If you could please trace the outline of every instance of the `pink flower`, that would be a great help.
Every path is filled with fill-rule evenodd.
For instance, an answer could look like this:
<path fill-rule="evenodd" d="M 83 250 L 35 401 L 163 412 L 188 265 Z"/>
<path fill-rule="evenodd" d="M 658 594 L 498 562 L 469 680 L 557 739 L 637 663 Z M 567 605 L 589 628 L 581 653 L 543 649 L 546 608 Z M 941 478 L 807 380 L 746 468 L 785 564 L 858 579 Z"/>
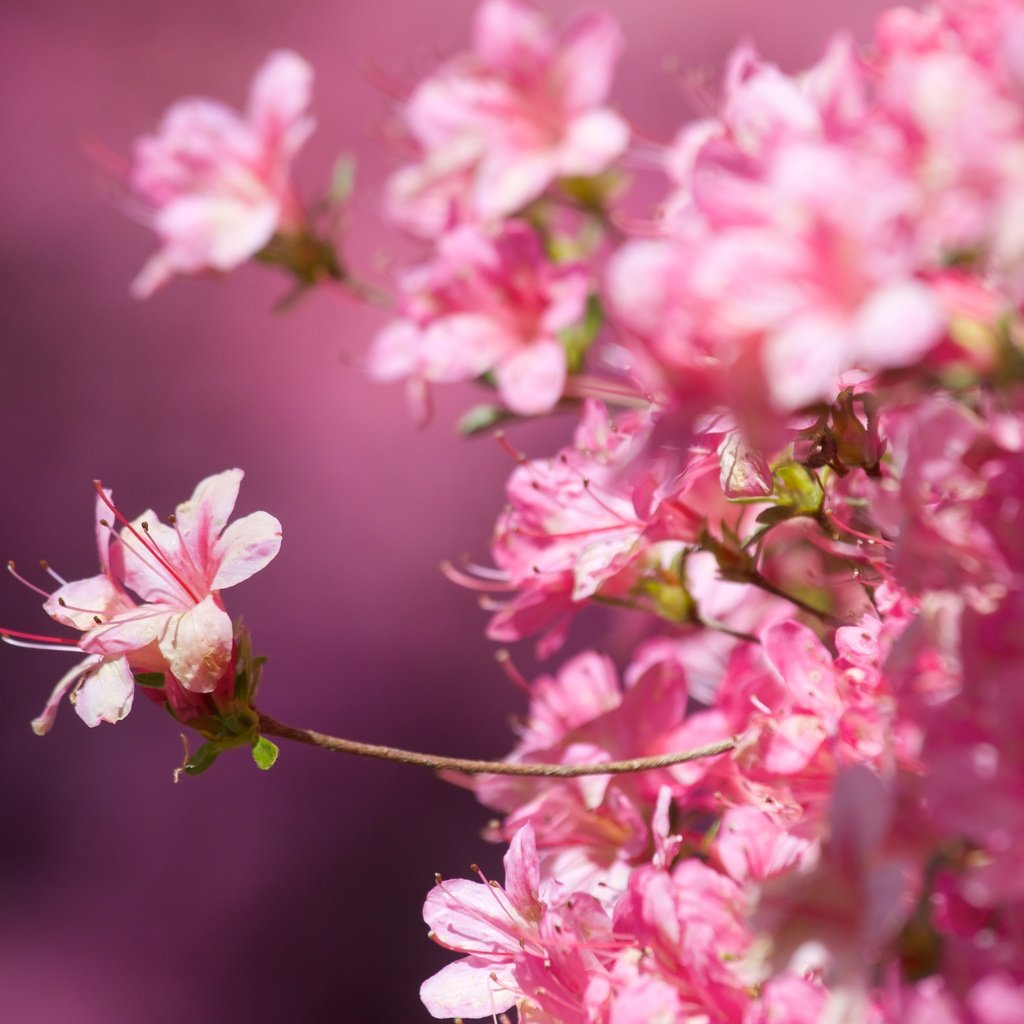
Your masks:
<path fill-rule="evenodd" d="M 199 694 L 212 693 L 233 661 L 233 627 L 218 592 L 248 578 L 275 558 L 281 542 L 280 522 L 265 512 L 256 512 L 227 526 L 243 474 L 238 468 L 202 480 L 189 501 L 179 505 L 167 526 L 151 510 L 129 523 L 117 510 L 108 491 L 97 486 L 96 533 L 101 573 L 94 577 L 62 584 L 47 597 L 44 608 L 55 621 L 83 632 L 77 646 L 90 656 L 61 678 L 41 716 L 32 725 L 39 734 L 48 731 L 61 698 L 72 690 L 77 713 L 90 725 L 121 720 L 132 707 L 134 672 L 168 674 L 184 689 Z M 119 534 L 113 529 L 115 520 L 125 524 Z M 59 639 L 33 638 L 59 644 Z"/>
<path fill-rule="evenodd" d="M 667 1019 L 703 1019 L 730 1024 L 739 1024 L 749 999 L 750 972 L 744 961 L 752 939 L 742 919 L 744 893 L 738 884 L 694 858 L 687 858 L 669 872 L 648 866 L 637 869 L 630 880 L 629 888 L 616 907 L 614 915 L 616 934 L 631 937 L 629 956 L 639 949 L 646 951 L 639 965 L 641 975 L 665 982 L 677 990 L 681 1014 Z"/>
<path fill-rule="evenodd" d="M 605 170 L 627 147 L 629 132 L 623 120 L 604 105 L 622 42 L 618 26 L 608 15 L 596 12 L 580 16 L 556 39 L 541 15 L 525 0 L 484 0 L 476 14 L 472 52 L 451 60 L 417 88 L 403 111 L 406 124 L 423 153 L 422 160 L 397 172 L 388 188 L 388 212 L 398 223 L 420 235 L 434 237 L 461 219 L 491 220 L 513 214 L 540 195 L 557 177 L 593 176 Z"/>
<path fill-rule="evenodd" d="M 714 774 L 717 759 L 707 759 L 664 771 L 628 776 L 600 776 L 555 781 L 484 775 L 472 784 L 481 802 L 507 814 L 500 830 L 506 838 L 529 824 L 536 834 L 544 877 L 553 877 L 571 887 L 611 897 L 623 889 L 635 864 L 649 860 L 654 852 L 669 846 L 667 806 L 660 822 L 656 822 L 658 802 L 676 795 L 691 812 L 702 806 L 718 807 L 710 794 L 718 787 L 701 783 Z M 533 684 L 529 718 L 521 732 L 522 740 L 508 760 L 513 762 L 588 763 L 661 754 L 714 742 L 729 735 L 722 716 L 714 711 L 686 715 L 688 699 L 686 680 L 681 665 L 667 661 L 629 672 L 626 689 L 621 691 L 611 662 L 593 652 L 584 652 L 566 663 L 557 677 L 542 677 Z"/>
<path fill-rule="evenodd" d="M 731 63 L 720 121 L 692 125 L 675 149 L 671 169 L 680 186 L 670 201 L 669 238 L 631 241 L 618 251 L 609 266 L 611 305 L 641 354 L 641 371 L 657 387 L 669 389 L 688 417 L 723 402 L 731 409 L 748 439 L 769 444 L 779 439 L 779 414 L 835 398 L 850 373 L 862 375 L 921 363 L 946 335 L 946 315 L 929 279 L 952 248 L 939 249 L 924 237 L 931 230 L 910 156 L 889 113 L 869 105 L 868 78 L 845 42 L 839 39 L 820 62 L 800 79 L 792 78 L 741 48 Z"/>
<path fill-rule="evenodd" d="M 515 413 L 531 415 L 549 411 L 562 396 L 567 370 L 566 352 L 557 335 L 583 317 L 589 284 L 585 269 L 578 264 L 553 265 L 544 255 L 538 237 L 524 222 L 510 222 L 494 235 L 474 226 L 461 227 L 440 239 L 435 260 L 409 274 L 404 284 L 404 318 L 392 324 L 377 336 L 370 358 L 370 373 L 381 379 L 409 378 L 432 382 L 466 380 L 492 372 L 502 401 Z"/>
<path fill-rule="evenodd" d="M 289 175 L 291 161 L 313 130 L 313 121 L 307 114 L 312 73 L 307 63 L 293 53 L 280 50 L 269 57 L 252 82 L 247 113 L 243 116 L 217 101 L 199 98 L 180 100 L 167 111 L 156 134 L 143 136 L 136 144 L 130 187 L 147 210 L 162 247 L 147 263 L 132 285 L 134 295 L 145 298 L 175 275 L 234 269 L 260 251 L 278 230 L 286 230 L 297 222 L 301 214 Z"/>
<path fill-rule="evenodd" d="M 610 946 L 611 930 L 607 914 L 593 897 L 581 892 L 567 895 L 559 884 L 541 882 L 533 830 L 528 824 L 513 839 L 504 860 L 506 879 L 504 887 L 482 878 L 481 884 L 461 879 L 442 881 L 428 894 L 423 913 L 435 942 L 449 949 L 467 954 L 426 981 L 421 988 L 420 997 L 433 1017 L 491 1017 L 518 1004 L 522 1020 L 536 1020 L 529 1009 L 544 1010 L 549 998 L 556 1007 L 581 1003 L 583 987 L 598 961 L 588 947 Z M 550 1019 L 541 1012 L 539 1019 Z"/>

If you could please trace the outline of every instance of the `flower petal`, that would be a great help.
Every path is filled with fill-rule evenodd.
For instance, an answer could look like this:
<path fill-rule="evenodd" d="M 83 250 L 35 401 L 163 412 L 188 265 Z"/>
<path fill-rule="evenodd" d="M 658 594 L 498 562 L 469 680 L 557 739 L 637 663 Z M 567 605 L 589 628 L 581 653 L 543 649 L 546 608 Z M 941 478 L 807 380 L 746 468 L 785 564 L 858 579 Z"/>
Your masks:
<path fill-rule="evenodd" d="M 201 570 L 208 582 L 217 570 L 211 563 L 212 552 L 218 538 L 225 527 L 237 500 L 238 493 L 244 474 L 241 469 L 235 468 L 204 478 L 196 487 L 190 499 L 178 505 L 175 512 L 177 534 L 197 569 Z"/>
<path fill-rule="evenodd" d="M 210 586 L 214 590 L 230 587 L 248 578 L 268 564 L 277 554 L 281 546 L 282 534 L 281 524 L 274 516 L 262 511 L 258 511 L 234 522 L 225 529 L 214 545 L 213 558 L 218 567 Z"/>
<path fill-rule="evenodd" d="M 99 575 L 85 579 L 68 583 L 55 590 L 44 604 L 45 611 L 56 621 L 84 632 L 94 628 L 96 615 L 105 618 L 131 608 L 131 603 L 107 575 Z"/>
<path fill-rule="evenodd" d="M 624 37 L 620 27 L 613 17 L 605 12 L 590 11 L 577 16 L 567 28 L 563 36 L 555 62 L 554 73 L 559 82 L 562 101 L 567 111 L 577 111 L 593 107 L 603 102 L 608 96 L 615 67 L 624 46 Z"/>
<path fill-rule="evenodd" d="M 164 617 L 164 627 L 158 641 L 160 651 L 167 660 L 171 672 L 187 690 L 204 693 L 212 691 L 230 662 L 232 647 L 232 625 L 229 617 L 218 605 L 213 596 L 209 596 L 189 611 Z"/>
<path fill-rule="evenodd" d="M 89 672 L 78 692 L 73 698 L 76 713 L 91 728 L 102 722 L 116 723 L 125 717 L 131 709 L 135 688 L 134 678 L 125 657 L 105 660 L 93 671 Z"/>
<path fill-rule="evenodd" d="M 159 636 L 172 612 L 163 605 L 145 605 L 133 610 L 116 615 L 107 622 L 97 625 L 84 634 L 80 641 L 81 648 L 90 653 L 110 656 L 134 653 L 152 644 Z"/>
<path fill-rule="evenodd" d="M 293 52 L 281 50 L 271 54 L 256 74 L 250 89 L 248 116 L 251 126 L 268 150 L 278 150 L 286 159 L 290 159 L 307 139 L 314 128 L 313 118 L 304 115 L 311 99 L 313 72 L 309 63 Z"/>
<path fill-rule="evenodd" d="M 511 1008 L 515 1003 L 518 991 L 512 966 L 497 964 L 488 959 L 471 956 L 449 964 L 422 984 L 419 996 L 432 1016 L 438 1019 L 465 1018 L 488 1018 Z"/>
<path fill-rule="evenodd" d="M 32 721 L 31 726 L 34 732 L 40 736 L 44 735 L 52 728 L 60 702 L 83 675 L 89 672 L 101 661 L 100 657 L 93 655 L 78 663 L 60 679 L 54 688 L 42 712 Z"/>
<path fill-rule="evenodd" d="M 562 396 L 567 370 L 565 350 L 560 343 L 553 339 L 540 339 L 523 348 L 496 368 L 496 375 L 500 395 L 511 410 L 522 415 L 531 415 L 550 411 Z"/>

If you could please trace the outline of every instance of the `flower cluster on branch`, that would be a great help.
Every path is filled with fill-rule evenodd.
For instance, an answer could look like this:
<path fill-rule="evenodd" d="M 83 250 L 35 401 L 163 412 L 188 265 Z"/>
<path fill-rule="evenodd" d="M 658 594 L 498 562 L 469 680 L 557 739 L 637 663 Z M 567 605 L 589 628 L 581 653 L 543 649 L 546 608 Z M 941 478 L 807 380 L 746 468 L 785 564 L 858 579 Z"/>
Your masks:
<path fill-rule="evenodd" d="M 201 99 L 175 105 L 156 134 L 140 141 L 130 183 L 162 243 L 135 286 L 144 295 L 175 273 L 223 272 L 253 257 L 289 270 L 302 289 L 328 283 L 392 312 L 367 349 L 370 376 L 406 382 L 415 416 L 429 416 L 431 390 L 450 381 L 476 381 L 487 399 L 462 420 L 468 434 L 555 412 L 578 417 L 572 442 L 548 458 L 516 455 L 487 565 L 447 564 L 451 579 L 483 594 L 488 636 L 505 644 L 530 638 L 543 659 L 558 654 L 577 618 L 595 603 L 633 617 L 639 642 L 623 665 L 589 649 L 528 683 L 529 706 L 504 769 L 395 751 L 393 759 L 450 768 L 496 816 L 487 834 L 507 846 L 505 882 L 439 878 L 423 909 L 433 940 L 459 956 L 422 986 L 422 1000 L 434 1017 L 489 1018 L 515 1010 L 521 1024 L 884 1024 L 999 1024 L 1024 1019 L 1024 629 L 1024 0 L 952 0 L 885 11 L 866 47 L 838 35 L 810 69 L 788 75 L 744 44 L 731 55 L 712 112 L 658 145 L 638 138 L 610 99 L 624 37 L 608 14 L 581 14 L 558 33 L 529 0 L 482 0 L 469 45 L 408 92 L 393 115 L 412 154 L 385 186 L 384 217 L 420 247 L 393 280 L 394 299 L 354 275 L 329 227 L 352 196 L 351 180 L 306 208 L 291 185 L 288 166 L 309 133 L 309 69 L 295 54 L 275 53 L 256 77 L 246 117 Z M 385 757 L 381 750 L 280 725 L 252 708 L 259 665 L 219 598 L 277 554 L 281 525 L 265 512 L 226 525 L 242 475 L 236 470 L 206 479 L 167 525 L 150 513 L 128 523 L 97 484 L 100 575 L 43 593 L 52 619 L 79 632 L 85 659 L 61 680 L 36 729 L 46 731 L 65 692 L 89 725 L 125 717 L 137 683 L 208 741 L 186 769 L 199 772 L 224 748 L 248 743 L 264 768 L 277 752 L 262 733 Z M 664 180 L 660 200 L 639 217 L 630 176 L 654 162 Z M 11 642 L 60 643 L 57 639 L 0 630 Z"/>

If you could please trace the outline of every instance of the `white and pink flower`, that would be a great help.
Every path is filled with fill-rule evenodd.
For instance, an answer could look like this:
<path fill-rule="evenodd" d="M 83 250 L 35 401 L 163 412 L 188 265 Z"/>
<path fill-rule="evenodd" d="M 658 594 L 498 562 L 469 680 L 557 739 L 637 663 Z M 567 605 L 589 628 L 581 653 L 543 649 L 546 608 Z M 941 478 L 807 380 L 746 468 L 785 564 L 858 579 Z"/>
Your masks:
<path fill-rule="evenodd" d="M 388 185 L 387 212 L 396 222 L 423 237 L 435 237 L 465 219 L 490 222 L 517 213 L 558 178 L 596 176 L 624 152 L 630 135 L 624 120 L 605 105 L 623 38 L 611 16 L 595 12 L 579 16 L 556 38 L 541 14 L 525 0 L 484 0 L 475 16 L 472 51 L 448 62 L 415 89 L 401 114 L 422 155 L 419 161 L 398 171 Z"/>
<path fill-rule="evenodd" d="M 238 468 L 201 480 L 190 500 L 181 504 L 165 524 L 150 510 L 129 523 L 115 507 L 110 492 L 97 484 L 96 533 L 101 573 L 83 580 L 62 583 L 47 598 L 43 608 L 57 622 L 82 632 L 78 643 L 3 631 L 5 635 L 83 650 L 89 656 L 60 680 L 44 710 L 32 725 L 41 734 L 50 729 L 61 698 L 71 692 L 79 716 L 90 725 L 121 720 L 132 707 L 135 672 L 168 674 L 182 688 L 196 694 L 211 693 L 233 661 L 233 627 L 219 592 L 247 579 L 275 558 L 281 543 L 281 523 L 267 512 L 255 512 L 228 525 L 243 474 Z"/>
<path fill-rule="evenodd" d="M 467 224 L 439 240 L 435 260 L 410 272 L 403 283 L 403 316 L 377 335 L 370 357 L 370 372 L 379 379 L 410 379 L 413 383 L 469 380 L 492 373 L 500 398 L 515 414 L 532 415 L 550 411 L 562 396 L 567 374 L 567 354 L 558 334 L 584 317 L 590 279 L 583 265 L 572 263 L 557 265 L 546 259 L 537 234 L 525 223 L 512 221 L 494 233 Z"/>
<path fill-rule="evenodd" d="M 151 257 L 133 283 L 133 294 L 145 298 L 176 275 L 231 270 L 258 254 L 277 232 L 286 232 L 301 223 L 302 211 L 290 177 L 291 162 L 312 131 L 314 123 L 307 111 L 313 74 L 308 64 L 293 52 L 281 51 L 271 54 L 254 78 L 244 116 L 216 100 L 197 98 L 180 100 L 166 112 L 156 133 L 143 136 L 136 143 L 129 185 L 161 242 L 161 249 Z"/>

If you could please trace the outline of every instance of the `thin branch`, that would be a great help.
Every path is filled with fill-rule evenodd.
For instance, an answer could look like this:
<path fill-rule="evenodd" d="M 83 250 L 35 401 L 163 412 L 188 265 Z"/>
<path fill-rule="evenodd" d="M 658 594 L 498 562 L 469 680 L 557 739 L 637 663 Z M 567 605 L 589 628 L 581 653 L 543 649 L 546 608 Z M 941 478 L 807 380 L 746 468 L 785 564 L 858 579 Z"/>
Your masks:
<path fill-rule="evenodd" d="M 745 577 L 746 581 L 764 591 L 787 601 L 806 613 L 815 617 L 829 627 L 836 628 L 846 625 L 843 621 L 825 610 L 817 608 L 799 597 L 783 590 L 766 578 L 758 570 L 754 570 Z"/>
<path fill-rule="evenodd" d="M 687 751 L 658 756 L 592 764 L 513 763 L 437 756 L 348 740 L 282 724 L 259 711 L 261 733 L 318 747 L 327 750 L 429 768 L 438 771 L 451 771 L 464 773 L 567 778 L 586 776 L 633 773 L 660 769 L 725 753 L 736 746 L 735 737 Z"/>

